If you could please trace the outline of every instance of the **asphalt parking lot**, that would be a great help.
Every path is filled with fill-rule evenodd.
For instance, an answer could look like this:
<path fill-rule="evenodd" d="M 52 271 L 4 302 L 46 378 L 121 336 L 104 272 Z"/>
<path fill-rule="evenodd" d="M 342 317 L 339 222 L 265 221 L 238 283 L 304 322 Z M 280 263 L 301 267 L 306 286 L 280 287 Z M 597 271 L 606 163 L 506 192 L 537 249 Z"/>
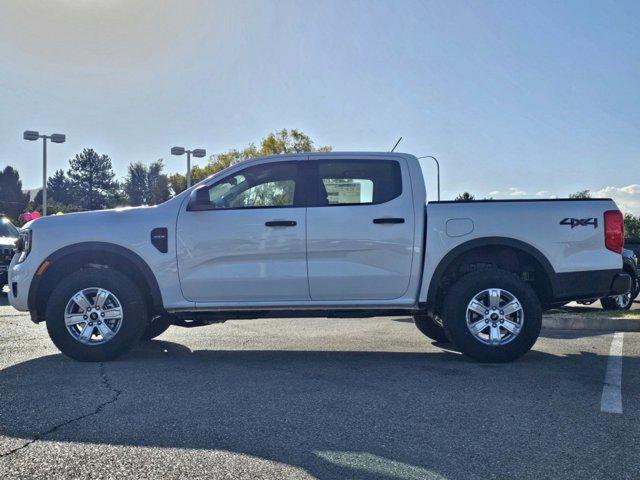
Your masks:
<path fill-rule="evenodd" d="M 398 479 L 579 478 L 640 478 L 640 333 L 616 334 L 613 348 L 622 347 L 622 357 L 610 357 L 614 332 L 544 330 L 533 351 L 514 364 L 480 365 L 422 337 L 409 319 L 305 319 L 234 321 L 193 330 L 173 327 L 158 339 L 143 345 L 119 361 L 102 364 L 79 364 L 60 355 L 49 341 L 44 325 L 36 325 L 7 305 L 5 297 L 0 297 L 0 478 L 243 478 Z M 619 399 L 622 413 L 603 412 L 603 390 Z M 615 368 L 622 367 L 622 385 L 615 384 Z"/>

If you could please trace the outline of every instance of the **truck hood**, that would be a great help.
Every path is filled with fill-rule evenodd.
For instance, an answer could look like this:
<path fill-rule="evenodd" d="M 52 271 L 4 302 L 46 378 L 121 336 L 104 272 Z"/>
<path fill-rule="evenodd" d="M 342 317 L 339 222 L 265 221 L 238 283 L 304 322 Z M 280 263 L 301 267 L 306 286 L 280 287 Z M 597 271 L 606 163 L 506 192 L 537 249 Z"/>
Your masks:
<path fill-rule="evenodd" d="M 181 203 L 169 201 L 157 206 L 147 207 L 132 207 L 49 216 L 33 220 L 26 225 L 32 232 L 33 242 L 31 255 L 41 255 L 43 259 L 52 252 L 69 245 L 87 242 L 102 242 L 116 244 L 127 247 L 134 251 L 144 250 L 149 244 L 151 231 L 155 228 L 161 227 L 166 228 L 171 232 L 175 229 L 176 220 Z"/>
<path fill-rule="evenodd" d="M 25 224 L 23 228 L 30 228 L 35 231 L 44 229 L 46 230 L 70 226 L 75 228 L 82 227 L 101 227 L 116 224 L 136 218 L 141 219 L 153 214 L 157 207 L 141 206 L 143 207 L 126 207 L 113 209 L 71 213 L 60 215 L 51 215 L 32 220 Z"/>

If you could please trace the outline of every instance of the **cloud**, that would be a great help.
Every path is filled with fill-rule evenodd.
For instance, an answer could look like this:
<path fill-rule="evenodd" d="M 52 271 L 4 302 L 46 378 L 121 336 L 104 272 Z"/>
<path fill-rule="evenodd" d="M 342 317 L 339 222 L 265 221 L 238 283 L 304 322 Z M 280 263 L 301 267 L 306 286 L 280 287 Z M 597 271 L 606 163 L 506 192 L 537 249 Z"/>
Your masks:
<path fill-rule="evenodd" d="M 595 197 L 609 197 L 613 199 L 621 210 L 626 213 L 628 212 L 636 215 L 640 215 L 640 184 L 632 184 L 630 185 L 620 187 L 608 186 L 591 193 Z"/>
<path fill-rule="evenodd" d="M 497 190 L 489 192 L 489 195 L 492 196 L 496 196 L 501 194 L 501 192 Z"/>
<path fill-rule="evenodd" d="M 510 187 L 509 190 L 509 195 L 512 196 L 525 196 L 526 194 L 526 192 L 521 190 L 516 187 Z"/>
<path fill-rule="evenodd" d="M 544 197 L 549 196 L 549 192 L 545 190 L 541 190 L 536 193 L 537 196 L 542 196 Z"/>

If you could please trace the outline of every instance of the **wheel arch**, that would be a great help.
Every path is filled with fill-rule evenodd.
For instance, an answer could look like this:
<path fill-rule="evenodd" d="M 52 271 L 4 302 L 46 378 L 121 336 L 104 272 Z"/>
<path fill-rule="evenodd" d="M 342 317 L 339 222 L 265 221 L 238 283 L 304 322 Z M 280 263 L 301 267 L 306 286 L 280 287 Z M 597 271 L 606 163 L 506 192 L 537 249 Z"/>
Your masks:
<path fill-rule="evenodd" d="M 548 259 L 535 247 L 525 242 L 507 237 L 483 237 L 467 241 L 457 246 L 447 253 L 439 263 L 431 278 L 427 295 L 427 305 L 437 305 L 440 300 L 440 295 L 447 286 L 447 280 L 452 274 L 456 266 L 463 265 L 465 261 L 492 264 L 511 271 L 519 267 L 532 267 L 537 276 L 535 283 L 535 289 L 542 303 L 551 303 L 553 299 L 554 281 L 556 273 Z"/>
<path fill-rule="evenodd" d="M 125 247 L 116 244 L 104 242 L 82 242 L 63 247 L 49 255 L 39 266 L 29 288 L 28 299 L 28 306 L 33 321 L 38 322 L 43 321 L 47 298 L 59 280 L 70 273 L 86 266 L 113 268 L 124 270 L 127 275 L 133 278 L 135 282 L 142 290 L 151 312 L 158 314 L 165 312 L 160 289 L 156 278 L 148 264 L 136 253 Z"/>

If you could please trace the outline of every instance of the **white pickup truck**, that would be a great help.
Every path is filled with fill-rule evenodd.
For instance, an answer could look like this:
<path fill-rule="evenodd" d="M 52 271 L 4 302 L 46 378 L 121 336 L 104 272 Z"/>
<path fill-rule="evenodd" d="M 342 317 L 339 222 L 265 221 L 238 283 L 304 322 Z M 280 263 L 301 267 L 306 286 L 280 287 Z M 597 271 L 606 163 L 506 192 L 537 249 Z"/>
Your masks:
<path fill-rule="evenodd" d="M 45 321 L 54 344 L 67 356 L 84 361 L 112 360 L 142 341 L 155 337 L 172 325 L 197 326 L 228 320 L 267 317 L 340 317 L 413 316 L 420 331 L 436 341 L 451 341 L 463 353 L 480 361 L 510 361 L 529 351 L 540 333 L 542 310 L 571 301 L 624 293 L 630 288 L 630 277 L 622 272 L 623 221 L 621 213 L 611 199 L 426 202 L 425 184 L 419 161 L 413 155 L 394 153 L 315 153 L 254 159 L 232 166 L 158 206 L 99 211 L 41 218 L 24 225 L 9 271 L 9 301 L 18 310 L 29 311 L 34 322 Z"/>

